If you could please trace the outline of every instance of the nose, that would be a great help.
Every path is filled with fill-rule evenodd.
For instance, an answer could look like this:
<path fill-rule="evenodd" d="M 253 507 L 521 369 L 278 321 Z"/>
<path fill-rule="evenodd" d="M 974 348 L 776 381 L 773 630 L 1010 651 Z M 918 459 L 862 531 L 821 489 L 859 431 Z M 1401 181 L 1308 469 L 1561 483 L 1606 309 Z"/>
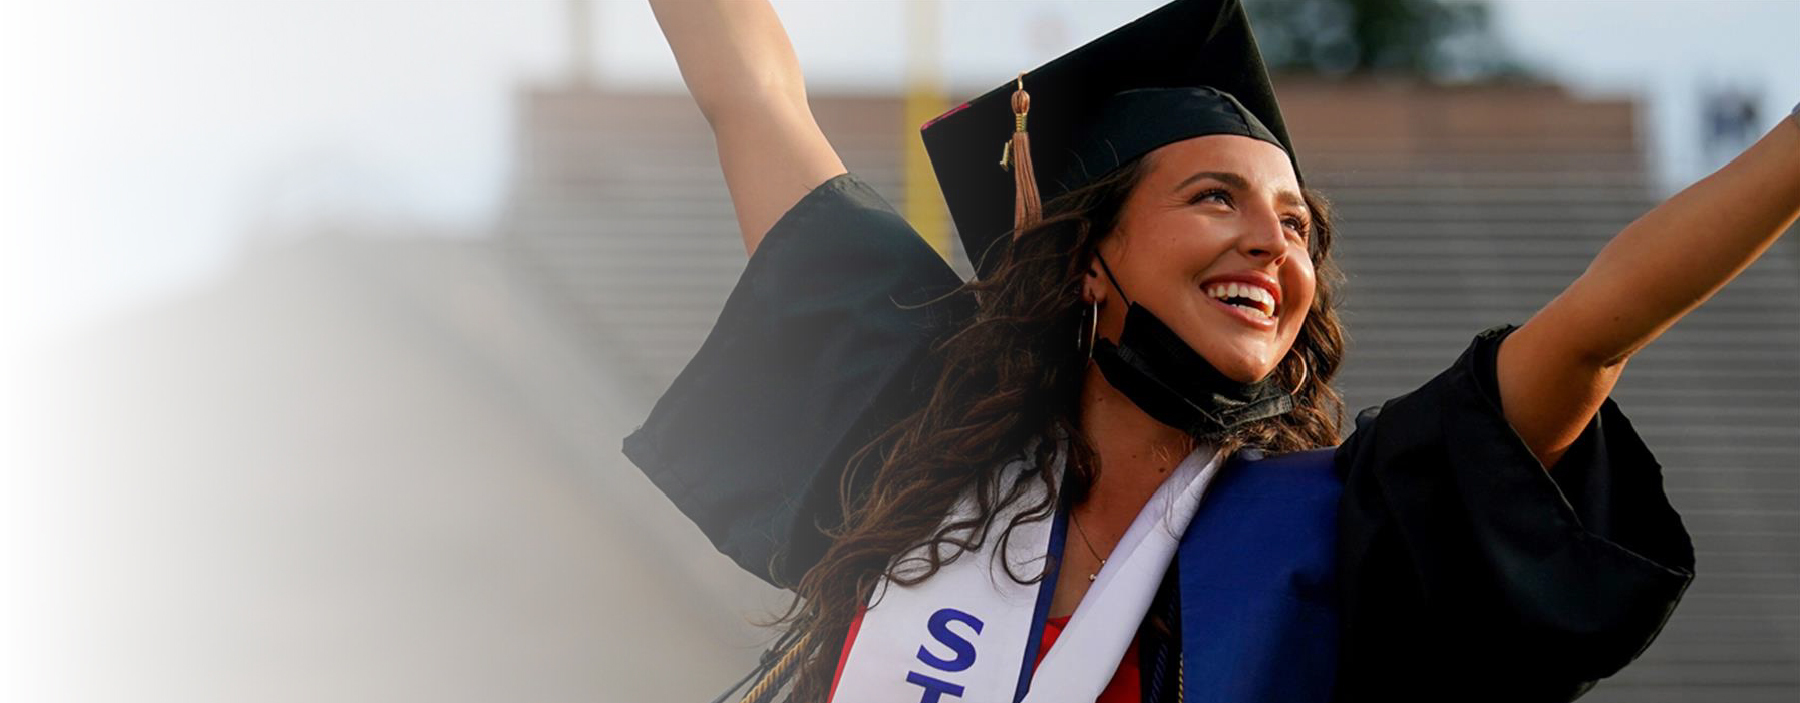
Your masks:
<path fill-rule="evenodd" d="M 1278 214 L 1271 210 L 1245 220 L 1245 230 L 1240 234 L 1238 245 L 1239 251 L 1252 260 L 1262 261 L 1267 260 L 1277 264 L 1284 263 L 1289 251 L 1286 235 Z"/>

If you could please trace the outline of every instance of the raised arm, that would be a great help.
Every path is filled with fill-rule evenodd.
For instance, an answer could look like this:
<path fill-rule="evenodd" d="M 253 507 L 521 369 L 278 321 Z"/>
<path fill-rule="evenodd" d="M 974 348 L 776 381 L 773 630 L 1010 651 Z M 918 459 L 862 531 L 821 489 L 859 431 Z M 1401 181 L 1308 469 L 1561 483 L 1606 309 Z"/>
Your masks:
<path fill-rule="evenodd" d="M 747 252 L 751 253 L 774 223 L 810 190 L 846 170 L 817 125 L 807 103 L 801 71 L 783 27 L 767 0 L 651 0 L 652 9 L 677 59 L 685 83 L 713 129 L 721 163 Z"/>
<path fill-rule="evenodd" d="M 1504 416 L 1547 468 L 1553 465 L 1575 440 L 1612 389 L 1627 359 L 1720 289 L 1764 252 L 1800 216 L 1800 118 L 1790 116 L 1727 166 L 1686 189 L 1629 225 L 1605 246 L 1581 277 L 1506 339 L 1499 351 L 1497 373 Z"/>

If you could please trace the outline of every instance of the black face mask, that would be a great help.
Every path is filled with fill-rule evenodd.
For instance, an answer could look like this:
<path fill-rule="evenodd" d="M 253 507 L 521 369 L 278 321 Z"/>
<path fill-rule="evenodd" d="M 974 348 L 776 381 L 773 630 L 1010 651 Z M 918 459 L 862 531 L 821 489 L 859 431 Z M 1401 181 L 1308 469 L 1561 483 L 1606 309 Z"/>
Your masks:
<path fill-rule="evenodd" d="M 1273 382 L 1273 375 L 1246 385 L 1224 375 L 1144 307 L 1129 300 L 1103 259 L 1099 260 L 1104 271 L 1128 306 L 1124 327 L 1117 344 L 1103 338 L 1095 341 L 1092 356 L 1106 380 L 1148 415 L 1162 423 L 1183 430 L 1203 442 L 1214 442 L 1244 424 L 1284 414 L 1293 408 L 1292 396 Z"/>

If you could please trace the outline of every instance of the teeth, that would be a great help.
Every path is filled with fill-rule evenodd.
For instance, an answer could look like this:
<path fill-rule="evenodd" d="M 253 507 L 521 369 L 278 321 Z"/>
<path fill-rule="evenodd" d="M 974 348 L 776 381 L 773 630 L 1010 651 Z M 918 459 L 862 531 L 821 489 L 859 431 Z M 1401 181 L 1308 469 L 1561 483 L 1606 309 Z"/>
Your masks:
<path fill-rule="evenodd" d="M 1271 317 L 1275 306 L 1272 295 L 1264 289 L 1258 286 L 1236 283 L 1224 283 L 1211 286 L 1205 292 L 1210 296 L 1223 300 L 1231 298 L 1246 298 L 1257 302 L 1257 307 L 1245 309 L 1251 310 L 1263 317 Z"/>

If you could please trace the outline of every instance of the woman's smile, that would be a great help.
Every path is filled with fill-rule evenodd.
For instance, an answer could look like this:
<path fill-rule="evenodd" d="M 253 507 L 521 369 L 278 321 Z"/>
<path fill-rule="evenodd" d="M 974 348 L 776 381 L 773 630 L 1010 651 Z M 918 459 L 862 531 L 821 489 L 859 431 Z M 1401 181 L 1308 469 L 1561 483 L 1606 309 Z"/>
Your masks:
<path fill-rule="evenodd" d="M 1261 312 L 1241 304 L 1228 303 L 1216 297 L 1207 296 L 1210 303 L 1221 310 L 1226 315 L 1253 328 L 1264 331 L 1274 331 L 1277 327 L 1276 319 Z"/>
<path fill-rule="evenodd" d="M 1281 297 L 1279 285 L 1272 276 L 1252 270 L 1212 277 L 1199 284 L 1200 292 L 1212 302 L 1223 308 L 1232 316 L 1258 329 L 1272 331 L 1276 329 Z"/>

